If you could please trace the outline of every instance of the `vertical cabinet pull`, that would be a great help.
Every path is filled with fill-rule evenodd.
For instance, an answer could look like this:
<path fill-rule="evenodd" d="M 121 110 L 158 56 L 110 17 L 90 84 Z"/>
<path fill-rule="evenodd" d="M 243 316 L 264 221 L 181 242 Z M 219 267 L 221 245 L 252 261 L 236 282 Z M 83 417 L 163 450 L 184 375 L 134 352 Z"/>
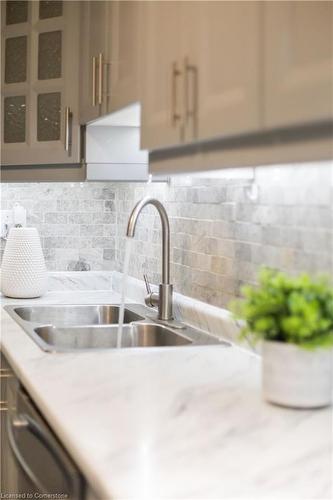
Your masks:
<path fill-rule="evenodd" d="M 70 109 L 71 108 L 67 106 L 66 108 L 65 106 L 65 139 L 64 143 L 65 145 L 64 147 L 66 152 L 68 152 L 68 155 L 71 156 L 72 136 L 72 113 Z"/>
<path fill-rule="evenodd" d="M 197 128 L 198 106 L 198 71 L 197 67 L 189 63 L 188 57 L 185 57 L 184 62 L 184 114 L 185 126 L 188 126 L 191 120 L 193 125 L 193 136 L 196 137 L 197 135 Z"/>
<path fill-rule="evenodd" d="M 176 126 L 178 121 L 181 119 L 181 113 L 177 110 L 178 108 L 177 89 L 177 83 L 178 79 L 181 75 L 182 72 L 178 69 L 177 64 L 176 62 L 173 62 L 172 66 L 172 70 L 171 93 L 171 120 L 172 126 Z"/>
<path fill-rule="evenodd" d="M 94 55 L 92 58 L 92 106 L 96 106 L 96 58 Z"/>
<path fill-rule="evenodd" d="M 103 96 L 103 55 L 101 52 L 98 56 L 98 104 L 100 105 L 102 104 Z"/>
<path fill-rule="evenodd" d="M 198 101 L 198 70 L 196 66 L 190 63 L 188 57 L 185 56 L 182 69 L 178 68 L 177 62 L 173 62 L 172 66 L 171 111 L 171 120 L 172 126 L 176 127 L 178 125 L 180 128 L 182 140 L 184 140 L 186 135 L 186 129 L 192 125 L 189 137 L 197 137 Z M 178 82 L 180 77 L 183 77 L 183 93 L 181 94 L 182 102 L 179 100 L 178 87 Z"/>
<path fill-rule="evenodd" d="M 109 67 L 109 63 L 103 61 L 103 53 L 99 53 L 98 56 L 93 56 L 92 59 L 92 106 L 102 105 L 103 101 L 104 73 L 104 65 Z"/>

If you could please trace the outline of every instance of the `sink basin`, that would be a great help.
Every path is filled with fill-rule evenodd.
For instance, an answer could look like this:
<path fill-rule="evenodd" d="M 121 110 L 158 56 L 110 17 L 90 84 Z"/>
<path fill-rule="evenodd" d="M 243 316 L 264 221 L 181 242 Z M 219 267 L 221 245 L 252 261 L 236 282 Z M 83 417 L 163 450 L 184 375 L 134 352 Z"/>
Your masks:
<path fill-rule="evenodd" d="M 42 350 L 49 352 L 68 352 L 117 348 L 117 339 L 119 315 L 120 308 L 119 304 L 97 305 L 61 305 L 46 305 L 26 306 L 8 305 L 4 307 L 10 315 L 25 331 Z M 167 323 L 161 322 L 156 318 L 156 312 L 140 304 L 126 303 L 125 307 L 123 331 L 120 348 L 154 348 L 200 346 L 216 346 L 227 347 L 231 344 L 190 326 L 171 321 Z"/>
<path fill-rule="evenodd" d="M 48 350 L 64 351 L 69 350 L 75 350 L 117 348 L 118 326 L 90 326 L 59 328 L 52 326 L 44 326 L 34 329 L 35 333 L 40 337 L 47 346 Z M 120 347 L 124 348 L 180 346 L 192 344 L 192 340 L 183 335 L 164 326 L 152 323 L 132 323 L 134 324 L 124 326 L 121 338 L 121 343 Z"/>
<path fill-rule="evenodd" d="M 59 305 L 55 306 L 46 306 L 17 307 L 13 310 L 19 317 L 25 321 L 42 324 L 51 324 L 59 327 L 68 326 L 118 324 L 120 307 L 117 305 L 74 305 Z M 124 315 L 124 322 L 125 324 L 144 319 L 144 317 L 137 314 L 129 309 L 125 308 Z"/>

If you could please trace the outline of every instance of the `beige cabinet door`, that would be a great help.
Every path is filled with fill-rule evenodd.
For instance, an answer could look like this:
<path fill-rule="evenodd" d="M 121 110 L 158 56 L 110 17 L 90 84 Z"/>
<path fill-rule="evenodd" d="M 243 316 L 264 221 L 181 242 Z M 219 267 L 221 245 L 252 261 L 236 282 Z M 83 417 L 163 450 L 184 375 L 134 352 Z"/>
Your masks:
<path fill-rule="evenodd" d="M 259 103 L 260 95 L 260 63 L 259 59 L 260 27 L 260 2 L 208 2 L 152 2 L 145 17 L 147 21 L 145 29 L 146 39 L 148 45 L 145 50 L 146 60 L 144 67 L 143 132 L 142 146 L 151 149 L 222 136 L 234 135 L 259 129 L 261 124 Z M 172 64 L 177 74 L 172 75 Z"/>
<path fill-rule="evenodd" d="M 191 30 L 191 34 L 187 35 L 188 43 L 187 52 L 194 55 L 188 57 L 189 63 L 187 67 L 186 114 L 188 115 L 187 140 L 196 139 L 207 139 L 219 136 L 229 136 L 257 130 L 260 126 L 259 102 L 260 96 L 260 63 L 259 59 L 260 33 L 260 2 L 253 1 L 227 2 L 198 2 L 194 20 L 187 24 L 187 31 Z M 197 130 L 192 124 L 197 118 Z"/>
<path fill-rule="evenodd" d="M 108 60 L 107 73 L 107 110 L 109 113 L 120 109 L 140 100 L 139 81 L 140 59 L 142 48 L 142 41 L 140 28 L 142 20 L 142 2 L 134 1 L 113 1 L 109 3 L 109 19 L 110 32 Z"/>
<path fill-rule="evenodd" d="M 333 3 L 329 1 L 316 1 L 264 2 L 264 20 L 265 88 L 265 126 L 270 127 L 283 126 L 332 119 L 333 83 Z"/>
<path fill-rule="evenodd" d="M 166 1 L 160 2 L 144 2 L 144 19 L 143 30 L 144 40 L 142 82 L 142 111 L 141 144 L 142 148 L 150 150 L 177 144 L 182 141 L 183 125 L 183 118 L 182 114 L 183 106 L 183 84 L 181 38 L 181 2 Z"/>
<path fill-rule="evenodd" d="M 43 2 L 36 1 L 14 2 L 2 2 L 2 83 L 1 87 L 2 97 L 2 165 L 70 164 L 79 162 L 78 78 L 79 64 L 78 60 L 80 3 L 75 1 Z"/>
<path fill-rule="evenodd" d="M 110 2 L 97 0 L 82 2 L 81 29 L 80 60 L 80 123 L 85 124 L 93 121 L 107 112 L 107 76 L 109 25 L 109 19 L 108 15 Z"/>

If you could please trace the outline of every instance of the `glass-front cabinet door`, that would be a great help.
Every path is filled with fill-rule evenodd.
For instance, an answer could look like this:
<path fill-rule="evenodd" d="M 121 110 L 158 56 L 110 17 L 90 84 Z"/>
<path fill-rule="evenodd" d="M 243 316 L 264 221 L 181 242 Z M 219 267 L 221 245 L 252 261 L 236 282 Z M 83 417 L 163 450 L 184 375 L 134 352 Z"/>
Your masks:
<path fill-rule="evenodd" d="M 78 122 L 79 58 L 79 16 L 80 2 L 51 0 L 29 1 L 8 0 L 1 2 L 2 14 L 2 152 L 2 165 L 25 165 L 70 164 L 79 162 L 79 126 Z"/>

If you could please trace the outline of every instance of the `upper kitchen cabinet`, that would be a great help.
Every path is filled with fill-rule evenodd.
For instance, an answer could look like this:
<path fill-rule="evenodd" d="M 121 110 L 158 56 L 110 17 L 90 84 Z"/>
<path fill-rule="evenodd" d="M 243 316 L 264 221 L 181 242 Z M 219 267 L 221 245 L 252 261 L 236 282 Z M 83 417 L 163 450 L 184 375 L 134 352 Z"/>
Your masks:
<path fill-rule="evenodd" d="M 222 137 L 256 131 L 260 128 L 260 119 L 259 106 L 260 92 L 259 69 L 260 65 L 258 48 L 260 43 L 260 29 L 259 2 L 253 1 L 221 2 L 198 2 L 196 22 L 189 22 L 186 26 L 189 44 L 184 55 L 188 57 L 184 67 L 185 91 L 185 112 L 187 123 L 186 131 L 188 140 L 199 139 L 205 140 L 218 136 Z M 193 49 L 197 51 L 197 55 L 187 56 Z M 184 10 L 190 10 L 188 5 L 184 2 Z M 197 131 L 194 127 L 197 118 Z M 190 13 L 184 18 L 189 19 Z M 197 24 L 197 30 L 192 29 Z"/>
<path fill-rule="evenodd" d="M 2 17 L 2 91 L 3 124 L 2 129 L 2 165 L 13 165 L 66 164 L 79 163 L 78 82 L 78 71 L 79 15 L 80 3 L 73 1 L 12 1 L 1 2 Z"/>
<path fill-rule="evenodd" d="M 141 43 L 140 31 L 142 2 L 132 1 L 83 1 L 81 23 L 83 28 L 81 38 L 80 121 L 82 125 L 93 121 L 100 117 L 118 110 L 140 100 L 139 88 L 140 49 Z"/>
<path fill-rule="evenodd" d="M 182 142 L 184 135 L 183 99 L 184 95 L 183 70 L 184 63 L 181 48 L 183 22 L 182 15 L 181 2 L 145 2 L 144 11 L 143 35 L 144 39 L 142 81 L 142 110 L 141 133 L 141 148 L 150 150 L 160 147 L 165 147 Z M 196 2 L 190 2 L 193 6 Z"/>
<path fill-rule="evenodd" d="M 259 2 L 211 2 L 153 2 L 147 4 L 145 19 L 145 37 L 143 87 L 142 145 L 149 150 L 218 136 L 226 136 L 256 130 L 260 127 L 259 100 L 259 7 Z"/>
<path fill-rule="evenodd" d="M 109 52 L 109 63 L 107 67 L 107 83 L 108 87 L 107 102 L 107 112 L 110 113 L 121 109 L 140 100 L 140 63 L 142 48 L 141 46 L 142 42 L 141 32 L 143 12 L 143 3 L 139 1 L 111 1 L 109 4 L 109 23 L 110 29 Z"/>
<path fill-rule="evenodd" d="M 246 1 L 232 2 L 201 1 L 197 2 L 146 2 L 144 37 L 142 120 L 142 146 L 150 151 L 150 172 L 166 174 L 234 166 L 321 160 L 331 158 L 332 109 L 333 97 L 333 3 L 322 1 Z"/>
<path fill-rule="evenodd" d="M 109 20 L 108 15 L 109 9 L 107 1 L 97 1 L 82 1 L 81 20 L 80 66 L 80 123 L 84 124 L 94 120 L 101 116 L 107 112 L 106 70 L 109 56 L 108 50 Z"/>
<path fill-rule="evenodd" d="M 332 119 L 333 89 L 333 3 L 324 1 L 278 2 L 264 2 L 264 38 L 265 100 L 264 104 L 265 114 L 265 123 L 267 127 L 286 126 Z"/>

